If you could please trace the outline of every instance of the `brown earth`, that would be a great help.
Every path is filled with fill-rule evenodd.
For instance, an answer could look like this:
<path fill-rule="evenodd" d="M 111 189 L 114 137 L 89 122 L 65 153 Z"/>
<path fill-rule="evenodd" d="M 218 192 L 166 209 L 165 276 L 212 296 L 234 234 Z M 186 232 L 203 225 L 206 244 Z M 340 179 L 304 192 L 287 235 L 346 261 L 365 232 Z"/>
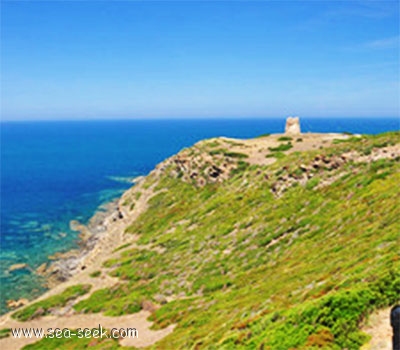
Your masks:
<path fill-rule="evenodd" d="M 367 322 L 361 329 L 362 331 L 371 336 L 371 340 L 360 349 L 362 350 L 392 350 L 392 329 L 390 325 L 390 308 L 385 308 L 374 313 L 370 316 Z"/>

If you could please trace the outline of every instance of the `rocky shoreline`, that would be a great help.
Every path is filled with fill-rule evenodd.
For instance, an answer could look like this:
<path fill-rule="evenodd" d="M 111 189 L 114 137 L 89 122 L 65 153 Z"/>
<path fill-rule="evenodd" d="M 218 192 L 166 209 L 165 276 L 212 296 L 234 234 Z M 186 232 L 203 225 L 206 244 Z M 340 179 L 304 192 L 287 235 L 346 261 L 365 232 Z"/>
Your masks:
<path fill-rule="evenodd" d="M 79 232 L 79 237 L 78 248 L 70 250 L 64 253 L 58 252 L 48 257 L 50 262 L 45 262 L 39 266 L 36 270 L 31 269 L 27 264 L 23 263 L 13 265 L 8 269 L 11 271 L 22 269 L 27 269 L 36 274 L 43 277 L 45 281 L 45 288 L 52 289 L 57 285 L 68 280 L 73 276 L 86 269 L 87 265 L 86 261 L 88 256 L 93 252 L 100 239 L 106 234 L 111 223 L 123 218 L 119 205 L 120 197 L 101 206 L 90 219 L 86 225 L 74 220 L 70 221 L 70 226 L 71 230 Z M 17 300 L 7 300 L 6 304 L 9 309 L 14 309 L 25 305 L 30 302 L 25 297 Z"/>
<path fill-rule="evenodd" d="M 64 253 L 58 253 L 48 258 L 54 261 L 49 264 L 47 263 L 42 264 L 35 272 L 46 279 L 46 287 L 51 288 L 60 283 L 69 279 L 74 275 L 87 268 L 85 261 L 87 257 L 95 248 L 100 239 L 105 235 L 110 224 L 118 220 L 124 218 L 119 206 L 120 197 L 100 207 L 100 208 L 89 221 L 87 225 L 82 224 L 78 221 L 74 220 L 70 221 L 70 228 L 74 231 L 78 231 L 80 240 L 78 249 L 73 249 Z"/>
<path fill-rule="evenodd" d="M 124 236 L 120 234 L 127 223 L 140 213 L 143 204 L 135 206 L 135 210 L 123 208 L 124 203 L 127 197 L 140 190 L 142 181 L 146 176 L 140 176 L 131 181 L 133 186 L 128 189 L 117 198 L 100 206 L 94 214 L 89 220 L 87 224 L 83 224 L 76 220 L 71 220 L 70 225 L 70 229 L 79 233 L 78 247 L 65 252 L 58 252 L 48 257 L 48 260 L 35 269 L 24 263 L 15 264 L 10 267 L 10 270 L 26 269 L 37 275 L 42 277 L 44 281 L 44 286 L 49 290 L 38 299 L 54 293 L 63 282 L 70 283 L 76 277 L 87 270 L 93 270 L 104 256 L 104 254 L 109 254 L 118 246 L 124 242 Z M 30 303 L 31 301 L 25 298 L 15 300 L 11 299 L 6 301 L 7 308 L 11 311 Z M 147 197 L 145 195 L 138 201 L 144 203 Z M 128 241 L 134 237 L 132 235 Z M 133 212 L 137 213 L 132 216 Z"/>

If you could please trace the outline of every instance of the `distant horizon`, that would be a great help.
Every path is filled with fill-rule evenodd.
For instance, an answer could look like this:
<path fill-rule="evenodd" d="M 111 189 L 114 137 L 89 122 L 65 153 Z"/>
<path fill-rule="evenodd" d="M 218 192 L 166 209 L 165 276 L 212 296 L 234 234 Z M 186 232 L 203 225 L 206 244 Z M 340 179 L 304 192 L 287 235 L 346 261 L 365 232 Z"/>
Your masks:
<path fill-rule="evenodd" d="M 63 122 L 118 122 L 141 121 L 204 121 L 211 120 L 215 121 L 222 120 L 230 120 L 234 121 L 239 120 L 243 121 L 260 120 L 275 120 L 280 119 L 284 121 L 289 117 L 300 117 L 300 123 L 302 119 L 332 119 L 330 120 L 339 119 L 383 119 L 398 120 L 400 125 L 400 115 L 394 116 L 310 116 L 288 115 L 286 116 L 250 116 L 246 117 L 234 116 L 199 117 L 144 117 L 122 118 L 106 118 L 88 119 L 80 118 L 58 119 L 0 119 L 0 123 L 22 123 L 26 122 L 31 123 L 42 123 L 48 122 L 52 123 Z"/>

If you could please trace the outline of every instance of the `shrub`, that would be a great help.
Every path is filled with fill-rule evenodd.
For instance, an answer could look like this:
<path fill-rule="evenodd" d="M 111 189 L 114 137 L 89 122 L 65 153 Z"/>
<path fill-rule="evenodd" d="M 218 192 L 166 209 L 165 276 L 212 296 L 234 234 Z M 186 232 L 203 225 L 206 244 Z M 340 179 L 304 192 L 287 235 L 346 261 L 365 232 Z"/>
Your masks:
<path fill-rule="evenodd" d="M 101 271 L 96 271 L 92 273 L 91 272 L 90 277 L 95 278 L 100 276 L 101 275 Z"/>
<path fill-rule="evenodd" d="M 278 141 L 292 141 L 292 137 L 284 136 L 280 137 L 279 136 Z"/>
<path fill-rule="evenodd" d="M 248 155 L 242 153 L 236 152 L 225 152 L 225 156 L 235 158 L 248 158 Z"/>
<path fill-rule="evenodd" d="M 232 169 L 230 175 L 233 176 L 240 173 L 244 172 L 248 167 L 249 165 L 248 163 L 243 161 L 239 161 L 236 168 Z"/>
<path fill-rule="evenodd" d="M 288 143 L 279 145 L 280 146 L 274 147 L 269 147 L 269 150 L 272 152 L 281 152 L 286 151 L 292 148 L 293 146 L 289 141 Z"/>
<path fill-rule="evenodd" d="M 3 328 L 5 329 L 0 329 L 0 339 L 5 338 L 10 336 L 11 330 L 10 328 Z"/>
<path fill-rule="evenodd" d="M 276 152 L 268 154 L 264 157 L 268 158 L 272 158 L 281 159 L 285 157 L 286 156 L 285 153 L 281 152 Z"/>

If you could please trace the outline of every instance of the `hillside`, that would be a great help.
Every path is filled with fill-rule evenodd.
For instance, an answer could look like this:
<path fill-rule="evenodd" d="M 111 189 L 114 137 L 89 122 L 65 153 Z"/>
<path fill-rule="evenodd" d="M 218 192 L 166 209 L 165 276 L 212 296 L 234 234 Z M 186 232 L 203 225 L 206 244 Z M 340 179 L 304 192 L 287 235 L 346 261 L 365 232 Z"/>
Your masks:
<path fill-rule="evenodd" d="M 104 316 L 120 317 L 141 312 L 152 322 L 151 330 L 165 330 L 159 337 L 141 345 L 156 349 L 301 349 L 325 348 L 334 349 L 357 349 L 370 338 L 359 330 L 373 311 L 389 307 L 399 301 L 400 291 L 400 196 L 400 133 L 387 133 L 375 136 L 355 136 L 331 134 L 303 134 L 294 138 L 282 135 L 266 135 L 253 140 L 214 139 L 202 141 L 159 164 L 155 170 L 122 196 L 120 206 L 123 219 L 115 223 L 114 236 L 107 237 L 108 247 L 103 247 L 103 254 L 89 257 L 88 269 L 55 289 L 62 294 L 49 294 L 17 311 L 3 322 L 2 328 L 13 327 L 17 324 L 38 325 L 49 317 L 61 317 L 98 313 L 98 321 Z M 140 344 L 123 340 L 84 340 L 75 338 L 58 340 L 48 339 L 29 345 L 25 349 L 80 349 L 88 344 L 94 348 L 109 349 Z M 1 341 L 12 342 L 9 336 Z"/>

